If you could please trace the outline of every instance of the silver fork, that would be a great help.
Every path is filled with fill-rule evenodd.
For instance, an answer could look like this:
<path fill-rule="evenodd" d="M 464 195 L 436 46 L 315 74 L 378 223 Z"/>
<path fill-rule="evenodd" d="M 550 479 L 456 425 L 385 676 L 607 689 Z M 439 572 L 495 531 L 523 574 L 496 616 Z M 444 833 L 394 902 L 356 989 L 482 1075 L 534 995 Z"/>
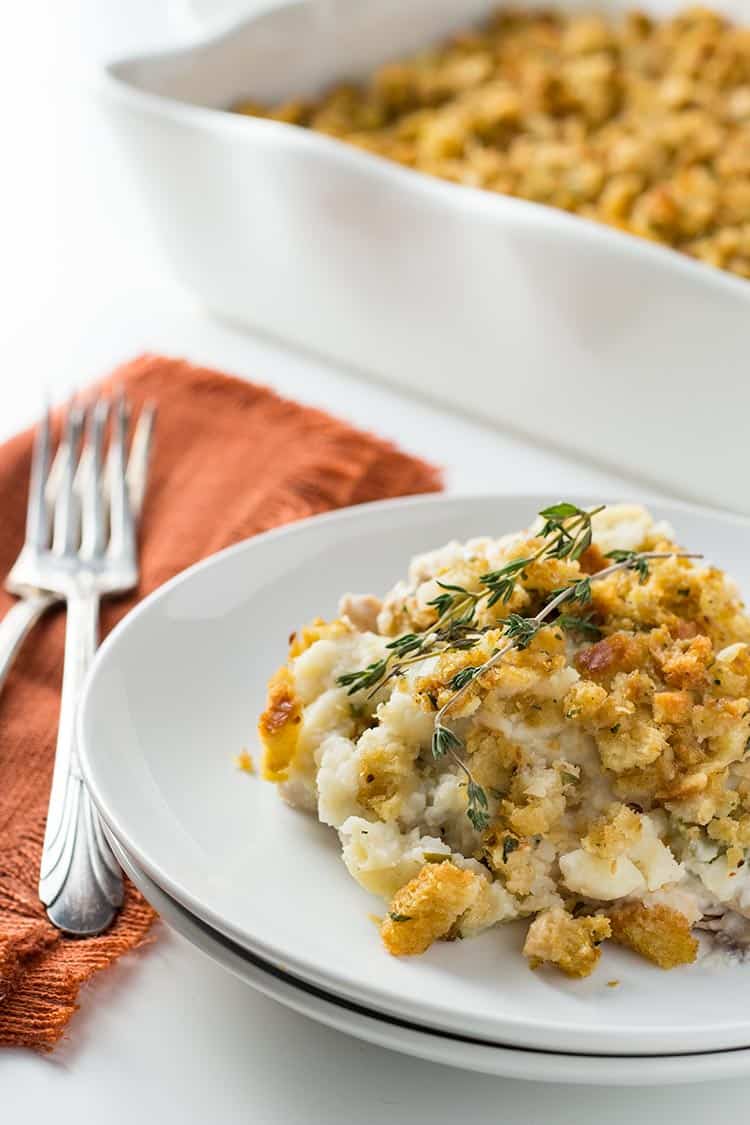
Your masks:
<path fill-rule="evenodd" d="M 5 580 L 6 589 L 17 596 L 17 600 L 0 621 L 0 691 L 2 691 L 7 676 L 26 638 L 38 620 L 51 608 L 63 600 L 54 594 L 23 583 L 24 568 L 18 559 Z M 141 412 L 133 436 L 127 472 L 132 507 L 136 517 L 140 516 L 147 478 L 155 414 L 154 406 L 148 405 Z M 38 503 L 40 483 L 34 477 L 43 455 L 45 465 L 49 463 L 50 447 L 50 422 L 47 414 L 37 432 L 29 496 L 30 503 L 27 519 L 27 537 L 36 518 L 34 508 Z M 47 507 L 52 508 L 61 475 L 64 443 L 59 447 L 43 485 Z"/>
<path fill-rule="evenodd" d="M 58 738 L 40 872 L 39 894 L 54 925 L 76 936 L 100 933 L 112 920 L 123 899 L 123 880 L 80 775 L 75 728 L 75 713 L 82 684 L 97 646 L 100 597 L 124 593 L 135 587 L 138 577 L 135 524 L 126 473 L 128 414 L 125 399 L 119 395 L 114 404 L 109 452 L 105 464 L 104 451 L 109 402 L 100 399 L 85 411 L 75 404 L 69 409 L 56 462 L 58 475 L 53 504 L 49 499 L 51 437 L 48 420 L 40 427 L 34 449 L 26 541 L 14 569 L 14 582 L 25 588 L 45 590 L 67 603 L 65 654 Z"/>

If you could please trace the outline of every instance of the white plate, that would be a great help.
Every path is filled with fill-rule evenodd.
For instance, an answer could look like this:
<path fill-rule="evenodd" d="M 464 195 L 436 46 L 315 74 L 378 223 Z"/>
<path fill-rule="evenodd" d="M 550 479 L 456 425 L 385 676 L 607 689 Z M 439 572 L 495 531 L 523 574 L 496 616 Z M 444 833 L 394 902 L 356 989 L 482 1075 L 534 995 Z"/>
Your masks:
<path fill-rule="evenodd" d="M 750 965 L 717 970 L 700 965 L 664 973 L 623 950 L 606 947 L 598 970 L 584 982 L 572 982 L 553 972 L 528 972 L 520 955 L 523 927 L 503 927 L 465 943 L 437 944 L 420 959 L 394 959 L 384 952 L 370 916 L 384 907 L 354 884 L 341 861 L 336 835 L 308 816 L 284 806 L 272 786 L 236 771 L 232 758 L 244 746 L 254 747 L 256 722 L 269 672 L 284 659 L 287 633 L 315 615 L 334 615 L 339 593 L 346 589 L 383 591 L 401 574 L 412 553 L 451 539 L 523 527 L 537 509 L 557 496 L 539 497 L 428 497 L 360 507 L 257 537 L 193 567 L 147 599 L 104 642 L 88 683 L 80 715 L 83 767 L 95 801 L 106 821 L 146 873 L 192 912 L 257 955 L 337 995 L 426 1026 L 515 1046 L 619 1054 L 662 1054 L 750 1046 Z M 678 537 L 732 572 L 750 590 L 748 521 L 680 506 L 658 504 L 653 511 L 675 523 Z"/>
<path fill-rule="evenodd" d="M 750 1070 L 750 1050 L 737 1049 L 722 1052 L 652 1058 L 582 1055 L 546 1052 L 488 1044 L 435 1033 L 347 1004 L 271 967 L 196 918 L 145 875 L 110 833 L 112 846 L 125 871 L 165 921 L 206 955 L 264 994 L 303 1015 L 362 1040 L 426 1060 L 508 1078 L 559 1083 L 631 1086 L 656 1085 L 745 1077 Z"/>

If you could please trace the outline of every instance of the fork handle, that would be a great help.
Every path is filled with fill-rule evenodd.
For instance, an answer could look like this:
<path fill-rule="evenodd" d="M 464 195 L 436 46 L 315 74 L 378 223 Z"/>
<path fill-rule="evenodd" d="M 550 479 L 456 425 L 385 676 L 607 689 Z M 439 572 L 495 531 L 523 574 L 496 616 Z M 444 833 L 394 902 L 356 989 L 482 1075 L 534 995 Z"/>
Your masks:
<path fill-rule="evenodd" d="M 80 772 L 75 719 L 83 683 L 97 647 L 98 638 L 99 596 L 93 590 L 68 597 L 63 680 L 58 737 L 40 872 L 39 895 L 52 922 L 65 932 L 81 936 L 99 933 L 109 925 L 123 901 L 122 875 L 107 842 Z"/>
<path fill-rule="evenodd" d="M 0 622 L 0 691 L 3 686 L 12 665 L 27 635 L 42 615 L 58 600 L 56 596 L 39 592 L 23 596 L 15 602 Z"/>

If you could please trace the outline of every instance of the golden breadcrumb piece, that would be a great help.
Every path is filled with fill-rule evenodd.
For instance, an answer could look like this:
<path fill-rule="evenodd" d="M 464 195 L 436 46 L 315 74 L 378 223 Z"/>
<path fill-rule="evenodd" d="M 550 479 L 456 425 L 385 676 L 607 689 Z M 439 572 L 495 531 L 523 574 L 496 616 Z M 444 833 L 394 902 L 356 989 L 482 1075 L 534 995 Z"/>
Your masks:
<path fill-rule="evenodd" d="M 498 820 L 485 834 L 483 841 L 483 856 L 490 868 L 500 879 L 509 893 L 522 897 L 531 894 L 538 873 L 533 858 L 534 852 L 532 844 L 528 840 L 519 839 L 513 832 L 505 830 Z"/>
<path fill-rule="evenodd" d="M 619 631 L 581 650 L 576 657 L 576 666 L 581 673 L 594 679 L 608 677 L 620 671 L 629 671 L 638 667 L 643 659 L 644 644 L 643 639 Z"/>
<path fill-rule="evenodd" d="M 511 802 L 503 802 L 502 811 L 506 815 L 511 828 L 519 837 L 528 837 L 538 835 L 546 835 L 563 814 L 565 809 L 565 803 L 560 794 L 552 799 L 543 799 L 532 801 L 521 807 L 514 806 Z"/>
<path fill-rule="evenodd" d="M 485 672 L 481 677 L 468 685 L 466 695 L 460 705 L 452 709 L 454 717 L 472 713 L 481 697 L 494 692 L 498 698 L 508 699 L 517 698 L 536 691 L 556 673 L 563 670 L 567 663 L 564 634 L 557 627 L 544 627 L 538 632 L 526 647 L 510 650 L 501 663 Z M 417 680 L 418 692 L 435 694 L 438 707 L 445 704 L 456 695 L 449 685 L 452 678 L 465 667 L 489 659 L 502 643 L 502 631 L 492 629 L 484 633 L 481 641 L 469 651 L 449 650 L 441 655 L 433 671 Z"/>
<path fill-rule="evenodd" d="M 260 739 L 264 749 L 263 775 L 266 780 L 285 781 L 296 750 L 302 711 L 301 701 L 296 697 L 292 674 L 286 666 L 282 666 L 269 680 L 266 708 L 260 716 L 258 730 Z"/>
<path fill-rule="evenodd" d="M 352 632 L 352 626 L 347 620 L 337 619 L 328 623 L 323 618 L 317 617 L 310 624 L 291 634 L 289 638 L 289 656 L 290 660 L 295 658 L 302 654 L 320 639 L 335 639 Z"/>
<path fill-rule="evenodd" d="M 716 841 L 745 849 L 750 848 L 750 815 L 744 814 L 734 819 L 727 816 L 715 818 L 707 825 L 707 834 Z"/>
<path fill-rule="evenodd" d="M 592 542 L 581 555 L 579 559 L 579 565 L 582 572 L 589 575 L 595 574 L 609 566 L 611 562 L 602 551 L 600 547 L 596 544 Z"/>
<path fill-rule="evenodd" d="M 580 578 L 580 568 L 576 562 L 568 559 L 544 558 L 529 563 L 524 569 L 520 578 L 522 584 L 528 589 L 540 594 L 548 594 Z M 533 541 L 535 546 L 544 543 L 540 538 Z M 510 552 L 511 556 L 518 556 L 518 548 L 514 551 Z"/>
<path fill-rule="evenodd" d="M 722 698 L 706 701 L 703 705 L 694 708 L 692 714 L 692 726 L 698 738 L 706 738 L 709 757 L 717 767 L 741 760 L 745 754 L 750 732 L 750 715 L 747 698 L 732 699 Z"/>
<path fill-rule="evenodd" d="M 558 771 L 546 785 L 546 793 L 539 797 L 528 795 L 522 773 L 513 779 L 509 791 L 509 798 L 501 802 L 498 811 L 501 823 L 506 823 L 517 837 L 530 837 L 547 834 L 565 813 L 565 800 L 561 775 Z"/>
<path fill-rule="evenodd" d="M 653 697 L 653 717 L 656 722 L 676 725 L 688 722 L 695 701 L 689 691 L 664 691 L 655 693 Z"/>
<path fill-rule="evenodd" d="M 581 842 L 584 849 L 591 854 L 604 858 L 615 858 L 624 852 L 639 839 L 642 830 L 640 817 L 632 810 L 625 805 L 615 803 L 607 810 L 606 814 L 596 819 L 589 827 L 587 835 L 583 837 Z"/>
<path fill-rule="evenodd" d="M 469 730 L 466 740 L 466 753 L 471 759 L 471 771 L 477 783 L 485 787 L 505 791 L 513 773 L 524 761 L 523 749 L 501 732 L 478 725 Z"/>
<path fill-rule="evenodd" d="M 599 712 L 608 699 L 608 693 L 603 687 L 589 680 L 581 679 L 572 685 L 565 697 L 563 703 L 563 713 L 567 719 L 577 719 L 580 723 L 595 722 Z"/>
<path fill-rule="evenodd" d="M 662 667 L 662 672 L 667 685 L 681 689 L 700 688 L 705 682 L 707 667 L 712 658 L 713 652 L 711 641 L 707 636 L 699 635 L 688 641 L 677 641 L 672 650 L 665 658 Z"/>
<path fill-rule="evenodd" d="M 714 817 L 729 815 L 738 803 L 738 792 L 727 787 L 728 773 L 726 769 L 708 774 L 704 771 L 697 771 L 675 785 L 666 794 L 659 794 L 665 801 L 665 806 L 668 811 L 686 823 L 705 825 Z"/>
<path fill-rule="evenodd" d="M 235 766 L 241 771 L 251 774 L 255 774 L 255 764 L 252 756 L 247 749 L 243 749 L 239 754 L 235 756 L 234 761 Z"/>
<path fill-rule="evenodd" d="M 590 975 L 599 960 L 600 955 L 599 944 L 610 936 L 610 923 L 606 916 L 588 916 L 575 918 L 560 907 L 555 907 L 538 915 L 529 927 L 523 951 L 533 969 L 544 963 L 554 964 L 568 976 L 580 978 Z"/>
<path fill-rule="evenodd" d="M 375 814 L 381 820 L 386 821 L 395 819 L 401 809 L 403 798 L 413 771 L 414 752 L 403 744 L 394 740 L 386 745 L 378 744 L 363 752 L 359 762 L 357 799 L 358 803 Z"/>
<path fill-rule="evenodd" d="M 670 785 L 657 793 L 657 798 L 665 800 L 670 799 L 678 801 L 692 800 L 705 792 L 709 784 L 709 775 L 703 770 L 697 770 L 691 773 L 682 774 L 675 777 Z"/>
<path fill-rule="evenodd" d="M 635 769 L 642 769 L 657 760 L 669 745 L 660 728 L 642 719 L 636 719 L 628 725 L 626 723 L 616 724 L 608 730 L 598 732 L 596 739 L 602 763 L 606 768 L 616 773 L 621 773 Z"/>
<path fill-rule="evenodd" d="M 472 906 L 481 890 L 480 877 L 457 867 L 451 861 L 438 864 L 426 863 L 414 879 L 399 889 L 392 901 L 381 929 L 381 936 L 387 951 L 396 956 L 408 956 L 424 953 L 434 941 L 445 937 L 464 912 Z"/>
<path fill-rule="evenodd" d="M 670 969 L 679 965 L 692 963 L 696 960 L 699 942 L 693 937 L 687 918 L 679 912 L 662 904 L 647 906 L 640 902 L 629 902 L 615 908 L 610 913 L 613 940 L 630 948 L 663 969 Z"/>

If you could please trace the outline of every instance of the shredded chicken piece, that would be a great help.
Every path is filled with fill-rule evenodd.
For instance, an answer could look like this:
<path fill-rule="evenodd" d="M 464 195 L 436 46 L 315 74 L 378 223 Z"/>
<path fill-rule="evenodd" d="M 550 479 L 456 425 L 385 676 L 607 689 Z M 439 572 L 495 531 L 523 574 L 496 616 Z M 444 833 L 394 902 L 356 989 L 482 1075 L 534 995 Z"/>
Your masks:
<path fill-rule="evenodd" d="M 371 594 L 344 594 L 339 603 L 339 612 L 342 617 L 346 617 L 357 629 L 364 631 L 378 632 L 377 620 L 383 604 L 380 599 Z"/>

